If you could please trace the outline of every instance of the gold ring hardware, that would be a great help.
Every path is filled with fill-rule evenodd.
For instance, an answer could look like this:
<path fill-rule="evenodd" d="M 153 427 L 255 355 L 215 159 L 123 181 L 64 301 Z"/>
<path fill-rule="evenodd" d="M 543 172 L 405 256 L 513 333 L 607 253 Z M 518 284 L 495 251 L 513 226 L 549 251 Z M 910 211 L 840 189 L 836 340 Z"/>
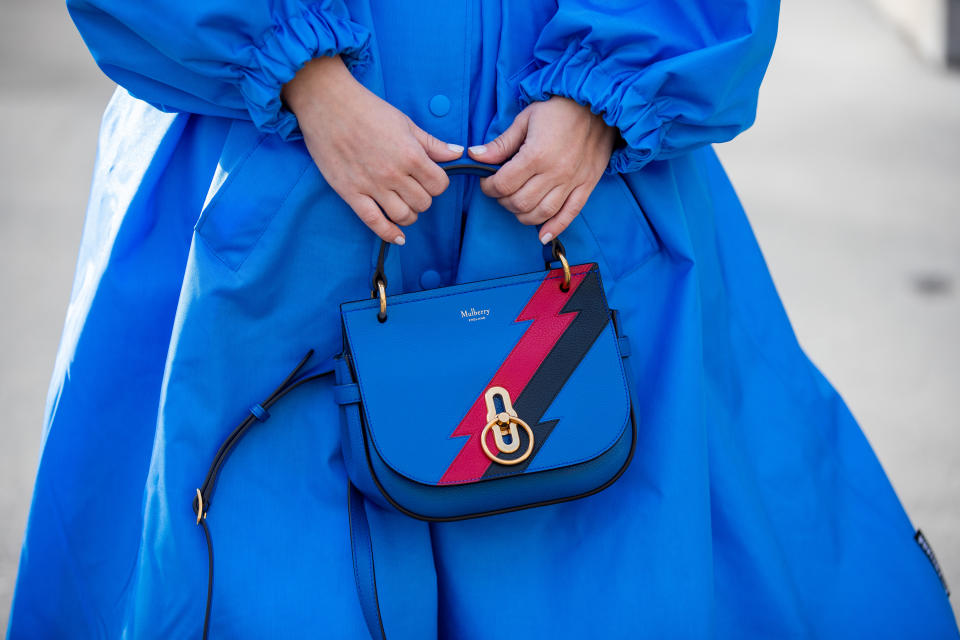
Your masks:
<path fill-rule="evenodd" d="M 526 460 L 530 455 L 533 449 L 534 437 L 532 430 L 527 423 L 520 419 L 504 413 L 488 422 L 481 433 L 480 440 L 482 448 L 485 454 L 491 461 L 504 465 L 516 465 Z M 512 425 L 520 425 L 526 432 L 529 440 L 527 448 L 523 454 L 517 458 L 506 460 L 498 457 L 491 452 L 486 442 L 487 432 L 497 424 L 500 428 L 494 432 L 496 440 L 502 441 L 503 429 L 510 427 L 511 441 L 519 445 L 518 430 Z"/>
<path fill-rule="evenodd" d="M 528 424 L 519 418 L 511 403 L 509 392 L 503 387 L 496 386 L 488 389 L 485 393 L 485 400 L 487 408 L 487 423 L 480 435 L 481 446 L 485 454 L 491 461 L 504 465 L 516 465 L 526 460 L 532 452 L 534 443 L 534 434 Z M 508 460 L 502 459 L 492 453 L 486 442 L 487 434 L 495 426 L 499 427 L 493 431 L 495 443 L 499 452 L 506 454 L 515 453 L 520 447 L 519 431 L 517 425 L 524 429 L 528 437 L 528 443 L 527 448 L 521 456 Z M 497 411 L 495 399 L 499 397 L 503 405 L 503 411 Z M 509 444 L 504 438 L 508 434 L 510 438 Z"/>
<path fill-rule="evenodd" d="M 570 289 L 571 279 L 571 273 L 570 266 L 565 256 L 564 252 L 558 250 L 556 254 L 563 268 L 564 278 L 560 286 L 561 290 L 565 292 Z"/>
<path fill-rule="evenodd" d="M 203 500 L 201 492 L 199 488 L 196 489 L 197 499 L 197 515 L 196 524 L 199 525 L 202 518 L 205 518 L 205 514 L 203 508 Z"/>
<path fill-rule="evenodd" d="M 386 296 L 385 285 L 382 280 L 378 279 L 376 282 L 377 286 L 377 291 L 372 293 L 372 297 L 379 297 L 380 308 L 378 315 L 378 320 L 383 323 L 386 319 L 387 300 Z"/>

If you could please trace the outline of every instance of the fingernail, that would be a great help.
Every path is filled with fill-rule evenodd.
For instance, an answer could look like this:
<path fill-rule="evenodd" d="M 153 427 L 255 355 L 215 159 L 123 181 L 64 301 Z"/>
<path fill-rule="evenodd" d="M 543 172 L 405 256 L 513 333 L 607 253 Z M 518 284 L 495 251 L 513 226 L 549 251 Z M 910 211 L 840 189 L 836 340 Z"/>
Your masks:
<path fill-rule="evenodd" d="M 447 146 L 449 150 L 455 152 L 459 154 L 463 154 L 464 148 L 462 145 L 458 145 L 450 143 L 448 143 Z"/>
<path fill-rule="evenodd" d="M 394 240 L 394 244 L 401 246 L 405 245 L 405 237 L 402 235 L 398 235 Z"/>
<path fill-rule="evenodd" d="M 476 145 L 469 148 L 470 153 L 478 155 L 486 154 L 487 148 L 485 145 Z"/>
<path fill-rule="evenodd" d="M 540 236 L 540 240 L 543 245 L 545 245 L 550 242 L 553 238 L 554 237 L 552 233 L 548 232 Z"/>

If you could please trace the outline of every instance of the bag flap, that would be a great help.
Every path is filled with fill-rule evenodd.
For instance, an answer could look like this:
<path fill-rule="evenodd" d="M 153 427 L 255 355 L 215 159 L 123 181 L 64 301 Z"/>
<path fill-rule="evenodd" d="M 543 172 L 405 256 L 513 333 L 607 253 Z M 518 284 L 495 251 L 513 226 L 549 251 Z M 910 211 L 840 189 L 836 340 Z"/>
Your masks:
<path fill-rule="evenodd" d="M 572 267 L 571 287 L 565 293 L 560 287 L 564 275 L 559 269 L 388 297 L 387 321 L 377 321 L 378 299 L 341 304 L 345 335 L 359 385 L 362 406 L 372 446 L 387 465 L 410 480 L 430 485 L 458 484 L 573 465 L 597 457 L 615 444 L 629 423 L 630 400 L 616 337 L 596 263 Z M 504 388 L 517 417 L 526 423 L 533 434 L 533 447 L 522 425 L 515 426 L 521 444 L 514 453 L 507 453 L 513 440 L 505 435 L 498 449 L 493 426 L 485 438 L 492 455 L 510 461 L 531 450 L 525 461 L 510 465 L 492 462 L 481 446 L 480 435 L 491 418 L 485 393 L 492 387 Z M 501 393 L 493 392 L 495 414 L 506 410 Z"/>

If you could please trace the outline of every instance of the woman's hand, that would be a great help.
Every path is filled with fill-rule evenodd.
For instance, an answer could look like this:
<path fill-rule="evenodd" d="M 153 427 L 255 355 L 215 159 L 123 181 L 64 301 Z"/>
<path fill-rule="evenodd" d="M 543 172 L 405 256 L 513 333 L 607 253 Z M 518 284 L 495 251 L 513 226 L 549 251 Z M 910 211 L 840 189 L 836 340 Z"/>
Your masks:
<path fill-rule="evenodd" d="M 612 153 L 617 135 L 616 130 L 587 108 L 569 99 L 555 96 L 544 102 L 535 102 L 522 111 L 506 131 L 490 143 L 469 148 L 472 159 L 488 163 L 507 162 L 494 175 L 481 180 L 481 190 L 513 213 L 521 223 L 529 225 L 544 224 L 539 233 L 541 242 L 546 244 L 563 231 L 579 213 L 604 172 Z"/>
<path fill-rule="evenodd" d="M 324 178 L 366 225 L 384 240 L 401 246 L 406 239 L 398 225 L 409 225 L 416 221 L 418 214 L 429 208 L 433 197 L 442 193 L 449 183 L 446 173 L 435 163 L 460 158 L 464 147 L 442 142 L 420 129 L 404 114 L 363 87 L 350 73 L 338 56 L 310 60 L 283 89 L 283 99 L 297 117 L 307 148 Z"/>

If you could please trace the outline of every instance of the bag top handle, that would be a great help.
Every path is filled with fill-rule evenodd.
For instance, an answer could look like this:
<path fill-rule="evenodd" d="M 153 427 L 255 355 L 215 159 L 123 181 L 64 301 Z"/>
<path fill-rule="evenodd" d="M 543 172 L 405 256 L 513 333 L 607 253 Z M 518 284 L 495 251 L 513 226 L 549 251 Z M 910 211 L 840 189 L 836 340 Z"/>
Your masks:
<path fill-rule="evenodd" d="M 439 166 L 446 172 L 448 176 L 463 175 L 473 175 L 481 177 L 486 177 L 494 174 L 503 165 L 495 164 L 490 164 L 473 161 L 468 158 L 461 158 L 450 162 L 439 163 Z"/>
<path fill-rule="evenodd" d="M 386 290 L 387 280 L 385 272 L 385 262 L 391 243 L 385 241 L 381 241 L 376 267 L 372 281 L 371 297 L 380 297 L 380 309 L 378 313 L 378 318 L 380 322 L 386 321 Z M 500 169 L 502 165 L 477 162 L 465 157 L 457 160 L 438 164 L 449 176 L 470 175 L 482 177 L 490 176 Z M 565 278 L 561 286 L 565 291 L 569 286 L 570 279 L 569 272 L 569 266 L 565 256 L 565 250 L 558 238 L 553 238 L 550 243 L 549 248 L 544 247 L 544 259 L 548 269 L 551 261 L 560 261 L 564 269 Z"/>

